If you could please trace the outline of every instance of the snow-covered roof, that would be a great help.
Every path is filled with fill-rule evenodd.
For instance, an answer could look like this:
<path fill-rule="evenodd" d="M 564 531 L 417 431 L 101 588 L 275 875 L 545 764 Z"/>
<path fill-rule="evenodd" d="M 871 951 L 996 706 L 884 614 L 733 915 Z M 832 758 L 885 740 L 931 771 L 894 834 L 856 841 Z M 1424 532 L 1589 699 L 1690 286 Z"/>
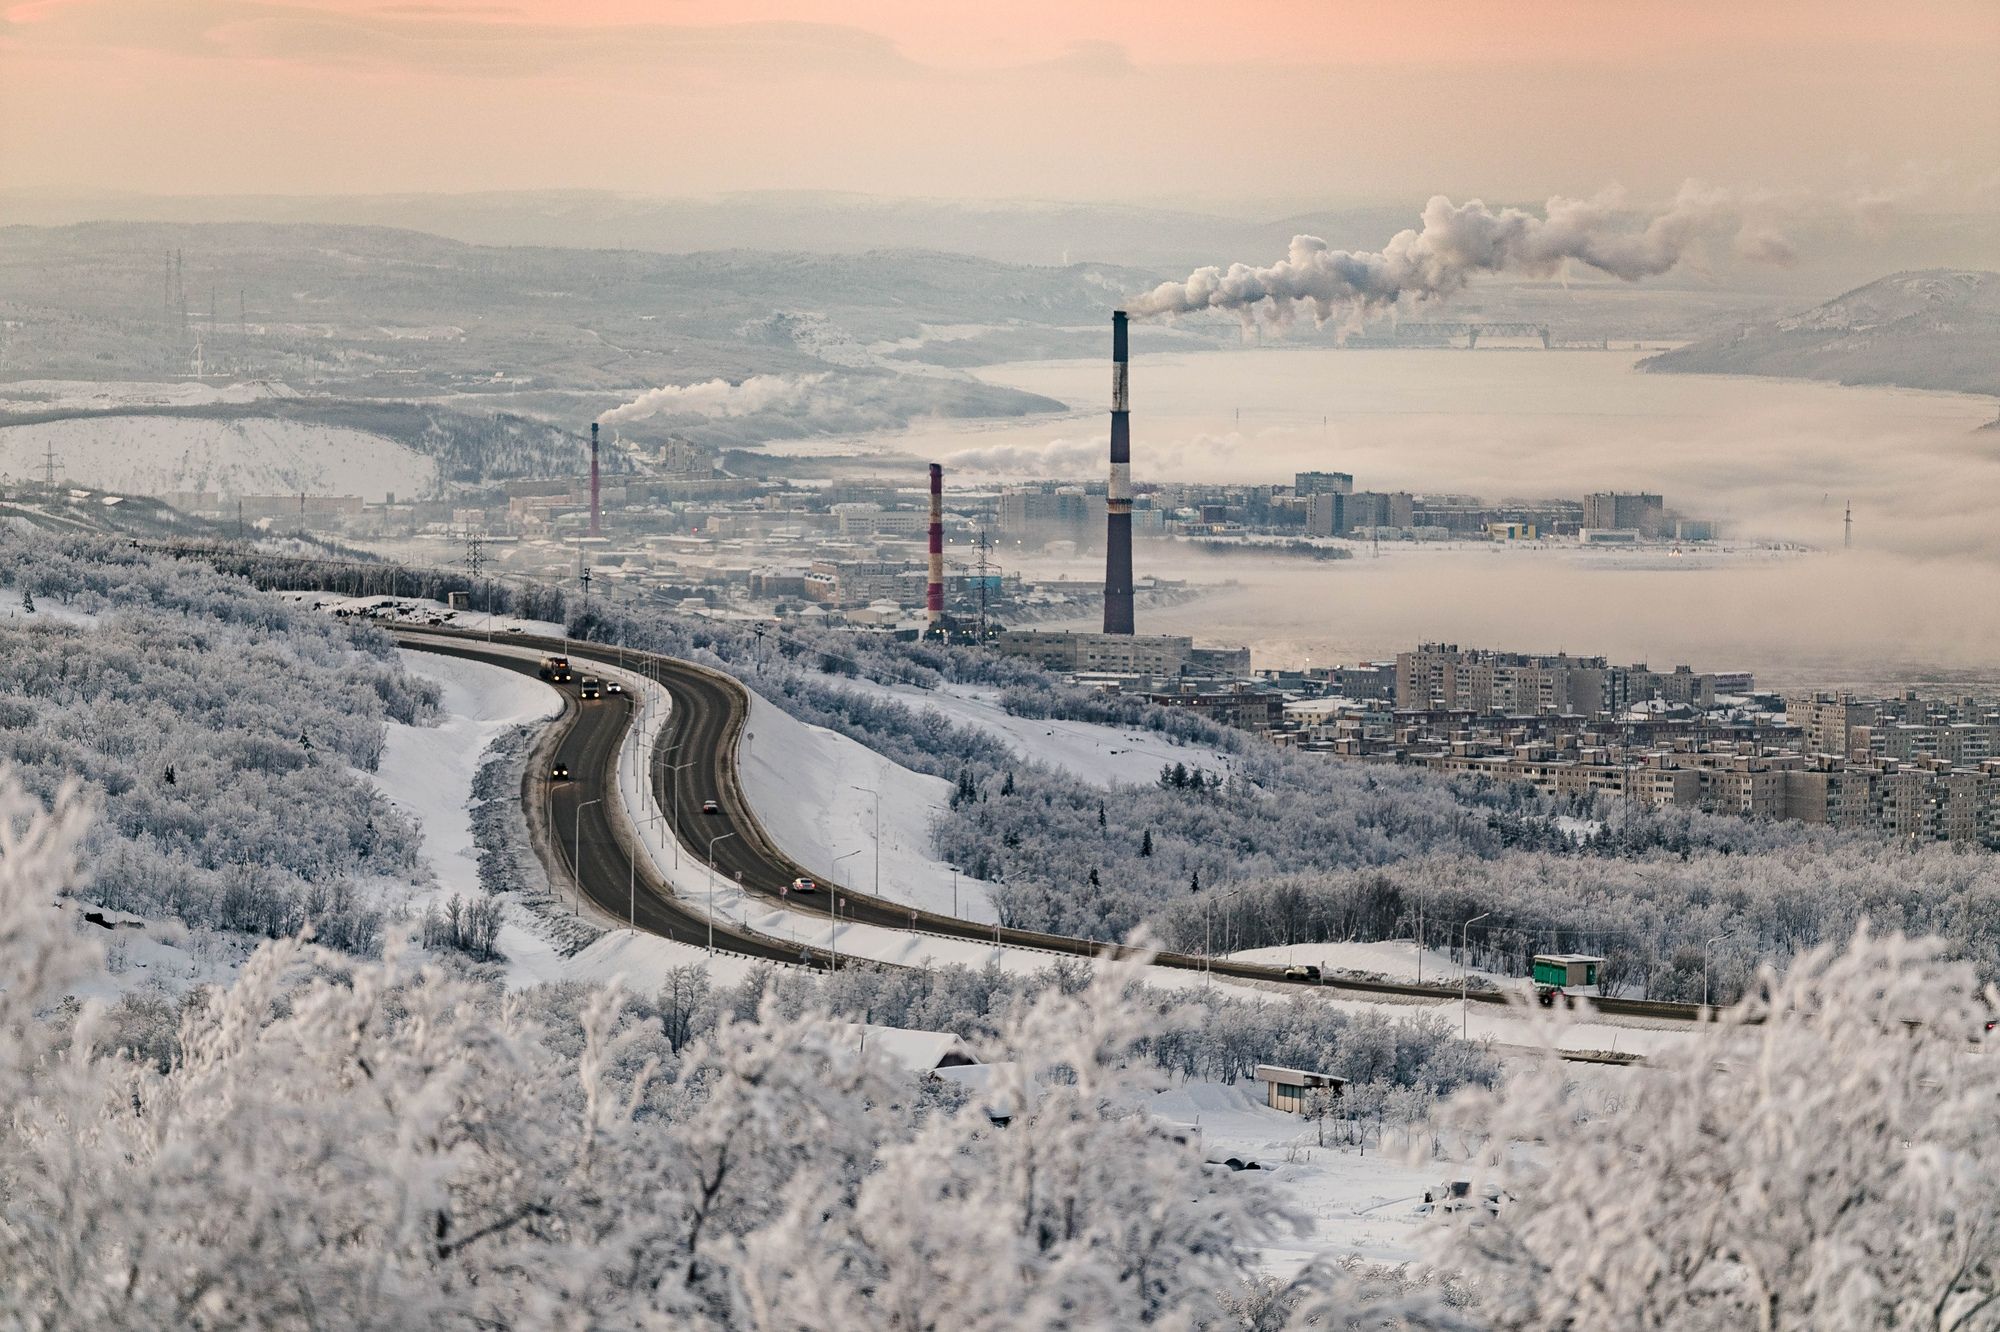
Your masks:
<path fill-rule="evenodd" d="M 1343 1086 L 1348 1080 L 1339 1076 L 1320 1072 L 1277 1066 L 1257 1065 L 1253 1074 L 1257 1081 L 1295 1087 Z"/>
<path fill-rule="evenodd" d="M 894 1028 L 868 1024 L 851 1024 L 846 1027 L 857 1052 L 868 1051 L 881 1054 L 892 1062 L 912 1072 L 922 1073 L 935 1071 L 949 1063 L 954 1065 L 977 1064 L 977 1060 L 954 1033 Z"/>

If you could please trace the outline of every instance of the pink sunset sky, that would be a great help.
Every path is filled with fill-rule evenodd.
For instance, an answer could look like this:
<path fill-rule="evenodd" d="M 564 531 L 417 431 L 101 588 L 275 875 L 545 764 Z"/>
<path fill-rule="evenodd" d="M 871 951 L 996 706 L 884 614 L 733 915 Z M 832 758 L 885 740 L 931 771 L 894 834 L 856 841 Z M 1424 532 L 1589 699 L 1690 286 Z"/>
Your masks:
<path fill-rule="evenodd" d="M 1754 189 L 1930 192 L 1939 206 L 1991 201 L 2000 175 L 2000 11 L 1997 0 L 1462 0 L 1457 4 L 1263 0 L 1201 5 L 1163 0 L 848 0 L 389 2 L 351 0 L 0 0 L 0 188 L 178 193 L 346 193 L 583 187 L 670 195 L 795 188 L 945 196 L 1105 199 L 1199 204 L 1410 199 L 1437 189 L 1515 199 L 1618 185 L 1666 193 L 1688 176 Z"/>

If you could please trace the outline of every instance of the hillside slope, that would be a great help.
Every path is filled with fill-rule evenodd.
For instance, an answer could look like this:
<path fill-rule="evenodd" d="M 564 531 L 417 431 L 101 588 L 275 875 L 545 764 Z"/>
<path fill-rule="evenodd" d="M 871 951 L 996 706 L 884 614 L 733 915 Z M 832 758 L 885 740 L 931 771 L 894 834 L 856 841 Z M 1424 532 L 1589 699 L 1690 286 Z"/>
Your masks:
<path fill-rule="evenodd" d="M 1893 274 L 1801 313 L 1698 341 L 1640 362 L 1641 369 L 1658 372 L 1745 374 L 2000 395 L 2000 273 L 1975 270 L 1928 270 Z"/>

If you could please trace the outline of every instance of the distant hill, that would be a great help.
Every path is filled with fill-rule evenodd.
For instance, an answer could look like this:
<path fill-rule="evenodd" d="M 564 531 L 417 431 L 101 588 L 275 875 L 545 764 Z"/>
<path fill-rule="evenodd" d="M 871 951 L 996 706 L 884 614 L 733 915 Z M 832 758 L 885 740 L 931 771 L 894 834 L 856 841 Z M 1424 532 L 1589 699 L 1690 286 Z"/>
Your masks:
<path fill-rule="evenodd" d="M 2000 395 L 2000 273 L 1974 270 L 1926 270 L 1893 274 L 1801 313 L 1710 337 L 1640 362 L 1640 368 L 1655 372 L 1740 374 L 1824 380 L 1857 385 L 1884 385 Z"/>

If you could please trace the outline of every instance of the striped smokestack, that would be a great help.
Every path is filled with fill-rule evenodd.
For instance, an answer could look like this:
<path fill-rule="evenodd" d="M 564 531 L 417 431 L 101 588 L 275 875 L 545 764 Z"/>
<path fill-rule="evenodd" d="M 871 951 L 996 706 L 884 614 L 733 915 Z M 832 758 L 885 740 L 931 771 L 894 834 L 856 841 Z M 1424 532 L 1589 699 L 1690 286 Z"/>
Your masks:
<path fill-rule="evenodd" d="M 1104 634 L 1134 634 L 1133 585 L 1131 541 L 1131 505 L 1127 313 L 1116 310 L 1113 315 L 1113 376 L 1110 445 L 1110 470 L 1107 494 L 1107 540 L 1103 627 Z"/>
<path fill-rule="evenodd" d="M 942 510 L 942 466 L 933 462 L 929 467 L 928 575 L 926 595 L 926 624 L 936 626 L 943 616 L 943 533 Z"/>
<path fill-rule="evenodd" d="M 591 426 L 590 449 L 590 537 L 600 536 L 600 484 L 599 461 L 599 425 L 594 421 Z"/>

